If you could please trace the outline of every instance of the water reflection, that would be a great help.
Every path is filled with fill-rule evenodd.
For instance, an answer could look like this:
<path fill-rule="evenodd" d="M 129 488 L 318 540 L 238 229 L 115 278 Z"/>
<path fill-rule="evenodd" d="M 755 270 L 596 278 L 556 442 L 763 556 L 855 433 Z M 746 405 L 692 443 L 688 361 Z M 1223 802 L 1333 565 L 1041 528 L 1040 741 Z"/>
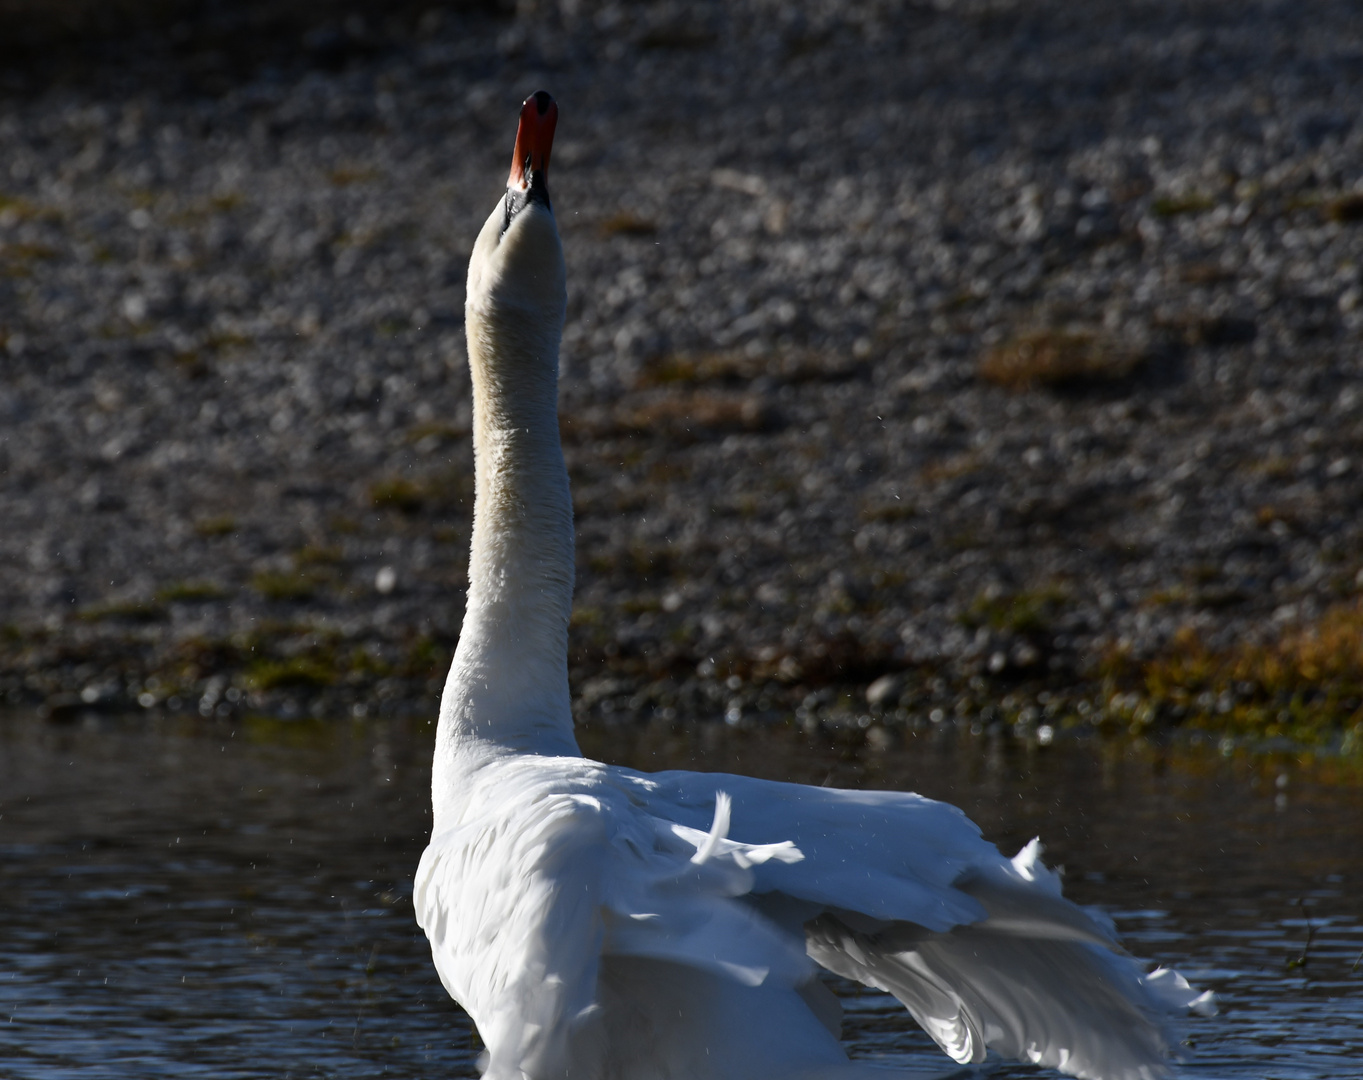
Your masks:
<path fill-rule="evenodd" d="M 475 1035 L 441 988 L 410 910 L 410 877 L 426 838 L 429 728 L 418 724 L 238 723 L 232 726 L 102 721 L 74 729 L 0 717 L 0 1057 L 9 1078 L 477 1076 Z M 1332 763 L 1290 757 L 1225 756 L 1212 744 L 1158 748 L 1061 740 L 1047 749 L 946 729 L 879 750 L 782 731 L 753 732 L 710 726 L 688 732 L 665 726 L 583 732 L 587 752 L 625 765 L 738 771 L 802 782 L 910 788 L 961 804 L 1006 851 L 1041 833 L 1076 899 L 1108 907 L 1136 952 L 1172 962 L 1222 996 L 1223 1016 L 1191 1027 L 1196 1049 L 1188 1077 L 1363 1078 L 1363 785 Z M 847 987 L 848 1039 L 860 1054 L 925 1066 L 944 1061 L 892 1001 Z M 988 1077 L 1040 1077 L 1043 1070 L 999 1063 L 978 1071 Z"/>

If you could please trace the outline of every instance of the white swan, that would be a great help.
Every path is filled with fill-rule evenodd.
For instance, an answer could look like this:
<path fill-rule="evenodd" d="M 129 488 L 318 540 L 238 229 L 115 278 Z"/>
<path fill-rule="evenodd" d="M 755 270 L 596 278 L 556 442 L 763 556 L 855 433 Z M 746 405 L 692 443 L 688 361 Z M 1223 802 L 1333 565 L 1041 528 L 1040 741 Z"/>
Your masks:
<path fill-rule="evenodd" d="M 1041 864 L 1035 840 L 1012 860 L 1002 857 L 959 810 L 912 794 L 832 790 L 715 774 L 634 772 L 583 759 L 573 736 L 566 658 L 574 563 L 571 501 L 557 428 L 558 351 L 565 310 L 565 271 L 545 178 L 558 107 L 541 91 L 523 106 L 508 190 L 477 238 L 468 273 L 466 321 L 475 406 L 476 498 L 467 612 L 440 711 L 433 772 L 434 833 L 417 871 L 414 904 L 444 986 L 470 1014 L 487 1048 L 486 1076 L 493 1080 L 773 1080 L 886 1075 L 848 1060 L 838 1041 L 840 1004 L 818 978 L 819 967 L 893 993 L 955 1062 L 979 1062 L 988 1049 L 1086 1077 L 1147 1080 L 1164 1075 L 1171 1041 L 1163 1022 L 1172 1011 L 1208 1002 L 1172 970 L 1149 973 L 1117 947 L 1110 925 L 1062 898 L 1058 878 Z"/>

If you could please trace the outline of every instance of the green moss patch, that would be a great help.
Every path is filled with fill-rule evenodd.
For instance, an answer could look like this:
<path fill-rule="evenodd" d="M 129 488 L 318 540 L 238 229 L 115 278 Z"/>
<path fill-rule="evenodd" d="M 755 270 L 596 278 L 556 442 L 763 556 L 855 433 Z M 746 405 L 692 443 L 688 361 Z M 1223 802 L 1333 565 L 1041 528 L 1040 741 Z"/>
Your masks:
<path fill-rule="evenodd" d="M 1157 216 L 1167 218 L 1188 214 L 1205 212 L 1215 207 L 1215 200 L 1209 195 L 1198 192 L 1186 192 L 1179 194 L 1168 194 L 1156 196 L 1151 202 L 1151 211 Z"/>
<path fill-rule="evenodd" d="M 157 591 L 157 600 L 163 604 L 178 602 L 185 603 L 206 602 L 220 600 L 227 596 L 226 590 L 216 583 L 209 581 L 184 581 L 171 583 Z"/>
<path fill-rule="evenodd" d="M 253 589 L 268 600 L 291 602 L 303 601 L 311 598 L 317 590 L 319 583 L 315 575 L 303 571 L 285 572 L 262 571 L 253 576 L 251 584 Z"/>
<path fill-rule="evenodd" d="M 987 626 L 993 629 L 1022 634 L 1039 633 L 1048 629 L 1066 599 L 1066 593 L 1057 586 L 1040 590 L 1011 593 L 982 593 L 961 617 L 962 623 L 973 628 Z"/>
<path fill-rule="evenodd" d="M 229 535 L 237 530 L 237 520 L 229 515 L 213 515 L 197 519 L 194 524 L 195 531 L 201 536 L 207 538 L 214 538 Z"/>
<path fill-rule="evenodd" d="M 163 603 L 155 600 L 141 599 L 127 599 L 86 606 L 77 613 L 78 619 L 89 622 L 108 621 L 114 620 L 145 623 L 160 621 L 168 616 Z"/>
<path fill-rule="evenodd" d="M 279 661 L 270 660 L 257 663 L 247 670 L 247 680 L 251 688 L 259 690 L 269 690 L 285 687 L 321 687 L 329 685 L 334 681 L 334 670 L 310 657 L 297 657 Z"/>

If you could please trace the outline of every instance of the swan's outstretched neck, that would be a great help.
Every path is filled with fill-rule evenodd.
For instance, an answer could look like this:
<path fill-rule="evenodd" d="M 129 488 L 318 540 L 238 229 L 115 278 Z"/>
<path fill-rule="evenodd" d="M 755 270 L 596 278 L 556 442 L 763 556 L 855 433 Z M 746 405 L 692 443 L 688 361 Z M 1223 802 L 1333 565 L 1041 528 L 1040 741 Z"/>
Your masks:
<path fill-rule="evenodd" d="M 527 101 L 516 151 L 519 160 L 526 145 L 544 152 L 517 162 L 506 198 L 487 220 L 470 261 L 465 323 L 473 387 L 476 490 L 467 611 L 442 703 L 436 755 L 436 808 L 440 814 L 444 786 L 457 785 L 463 768 L 501 753 L 577 754 L 568 695 L 566 653 L 574 568 L 572 505 L 557 423 L 558 355 L 566 301 L 562 253 L 542 170 L 547 159 L 546 111 L 538 95 Z"/>
<path fill-rule="evenodd" d="M 515 751 L 550 753 L 575 752 L 567 682 L 567 633 L 571 607 L 574 567 L 572 507 L 557 421 L 557 326 L 528 334 L 514 324 L 528 313 L 490 307 L 477 312 L 471 297 L 467 318 L 474 391 L 476 488 L 467 609 L 442 709 L 464 735 Z"/>

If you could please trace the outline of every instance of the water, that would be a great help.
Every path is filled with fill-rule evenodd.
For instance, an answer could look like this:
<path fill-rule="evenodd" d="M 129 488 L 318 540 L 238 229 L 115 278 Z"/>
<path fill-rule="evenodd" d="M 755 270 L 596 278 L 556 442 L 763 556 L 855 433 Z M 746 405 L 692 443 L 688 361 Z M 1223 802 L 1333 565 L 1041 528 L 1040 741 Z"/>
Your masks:
<path fill-rule="evenodd" d="M 411 910 L 410 880 L 429 828 L 426 791 L 431 730 L 423 725 L 90 720 L 74 728 L 0 717 L 0 1075 L 14 1079 L 181 1077 L 476 1077 L 477 1037 L 438 983 Z M 636 767 L 722 769 L 814 783 L 911 788 L 962 805 L 1008 853 L 1039 832 L 1052 862 L 1065 864 L 1070 896 L 1108 908 L 1136 953 L 1171 963 L 1221 996 L 1222 1016 L 1192 1022 L 1190 1078 L 1363 1078 L 1363 782 L 1342 763 L 1286 754 L 1225 756 L 1212 743 L 1165 747 L 1064 739 L 1043 751 L 951 730 L 912 738 L 883 753 L 781 732 L 740 732 L 712 726 L 690 736 L 657 726 L 628 734 L 604 729 L 583 733 L 587 752 Z M 846 1038 L 856 1054 L 922 1066 L 949 1065 L 892 1000 L 840 984 L 847 1008 Z M 975 1073 L 989 1078 L 1054 1076 L 1032 1067 L 992 1062 Z"/>

